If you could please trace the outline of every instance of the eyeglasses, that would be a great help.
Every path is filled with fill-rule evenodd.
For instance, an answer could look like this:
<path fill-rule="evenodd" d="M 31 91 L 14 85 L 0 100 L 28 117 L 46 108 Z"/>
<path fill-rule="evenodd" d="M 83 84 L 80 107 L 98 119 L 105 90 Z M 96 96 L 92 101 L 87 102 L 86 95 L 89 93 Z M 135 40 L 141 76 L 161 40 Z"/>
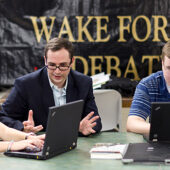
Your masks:
<path fill-rule="evenodd" d="M 52 63 L 49 63 L 45 66 L 50 70 L 56 70 L 57 68 L 61 71 L 65 71 L 69 69 L 70 68 L 70 64 L 62 63 L 58 66 Z"/>

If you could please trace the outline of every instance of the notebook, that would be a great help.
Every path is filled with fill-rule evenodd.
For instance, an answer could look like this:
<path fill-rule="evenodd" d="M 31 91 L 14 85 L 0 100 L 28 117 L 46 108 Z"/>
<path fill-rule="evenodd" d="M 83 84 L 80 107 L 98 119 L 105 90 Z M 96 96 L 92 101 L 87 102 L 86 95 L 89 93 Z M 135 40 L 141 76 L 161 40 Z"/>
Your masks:
<path fill-rule="evenodd" d="M 144 138 L 148 140 L 147 141 L 146 143 L 132 143 L 128 144 L 126 148 L 122 159 L 123 163 L 142 162 L 148 162 L 146 163 L 157 162 L 163 162 L 169 165 L 170 161 L 170 102 L 153 102 L 151 106 L 151 118 L 150 122 L 151 124 L 149 136 L 144 135 Z"/>
<path fill-rule="evenodd" d="M 51 107 L 49 107 L 49 112 L 47 124 L 46 135 L 44 146 L 42 151 L 37 153 L 31 152 L 17 151 L 10 151 L 3 153 L 7 156 L 19 157 L 24 158 L 42 159 L 43 160 L 50 158 L 62 153 L 69 151 L 73 149 L 77 146 L 77 142 L 79 126 L 80 121 L 83 108 L 83 100 L 79 100 L 77 101 L 71 102 L 61 106 L 55 107 L 57 106 Z"/>

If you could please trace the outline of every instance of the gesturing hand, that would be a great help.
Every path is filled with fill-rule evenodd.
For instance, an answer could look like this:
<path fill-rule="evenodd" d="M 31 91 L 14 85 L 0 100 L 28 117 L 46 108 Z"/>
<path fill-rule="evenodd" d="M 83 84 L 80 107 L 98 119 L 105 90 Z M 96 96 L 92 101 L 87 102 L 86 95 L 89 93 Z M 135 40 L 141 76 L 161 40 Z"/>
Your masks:
<path fill-rule="evenodd" d="M 23 122 L 24 128 L 24 132 L 28 132 L 26 133 L 32 132 L 36 133 L 43 129 L 43 126 L 41 125 L 35 126 L 35 124 L 33 118 L 33 111 L 31 110 L 29 110 L 28 116 L 28 120 Z"/>
<path fill-rule="evenodd" d="M 95 129 L 94 131 L 93 128 L 95 125 L 96 127 L 96 122 L 95 121 L 100 117 L 98 116 L 94 116 L 92 119 L 92 117 L 94 113 L 95 112 L 90 112 L 86 117 L 82 119 L 80 123 L 79 130 L 83 135 L 88 135 L 92 133 L 96 133 Z"/>

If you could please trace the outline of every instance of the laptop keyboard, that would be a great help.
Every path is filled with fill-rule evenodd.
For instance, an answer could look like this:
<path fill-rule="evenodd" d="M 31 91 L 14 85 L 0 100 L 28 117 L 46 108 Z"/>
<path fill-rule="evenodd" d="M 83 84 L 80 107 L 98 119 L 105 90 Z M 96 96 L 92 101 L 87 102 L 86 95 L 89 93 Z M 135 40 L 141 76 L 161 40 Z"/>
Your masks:
<path fill-rule="evenodd" d="M 43 150 L 37 147 L 33 148 L 27 147 L 22 151 L 30 153 L 36 153 L 41 151 Z"/>

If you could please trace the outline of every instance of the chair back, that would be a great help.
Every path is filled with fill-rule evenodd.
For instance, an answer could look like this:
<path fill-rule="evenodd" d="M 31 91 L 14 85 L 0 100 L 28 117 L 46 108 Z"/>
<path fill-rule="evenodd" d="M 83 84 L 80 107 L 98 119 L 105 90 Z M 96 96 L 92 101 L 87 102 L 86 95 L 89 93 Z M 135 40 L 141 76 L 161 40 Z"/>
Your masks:
<path fill-rule="evenodd" d="M 122 98 L 119 92 L 115 90 L 111 89 L 102 89 L 98 90 L 94 90 L 94 94 L 97 107 L 98 107 L 98 111 L 101 118 L 102 124 L 102 130 L 100 131 L 120 131 L 121 129 L 121 120 L 122 102 Z"/>

